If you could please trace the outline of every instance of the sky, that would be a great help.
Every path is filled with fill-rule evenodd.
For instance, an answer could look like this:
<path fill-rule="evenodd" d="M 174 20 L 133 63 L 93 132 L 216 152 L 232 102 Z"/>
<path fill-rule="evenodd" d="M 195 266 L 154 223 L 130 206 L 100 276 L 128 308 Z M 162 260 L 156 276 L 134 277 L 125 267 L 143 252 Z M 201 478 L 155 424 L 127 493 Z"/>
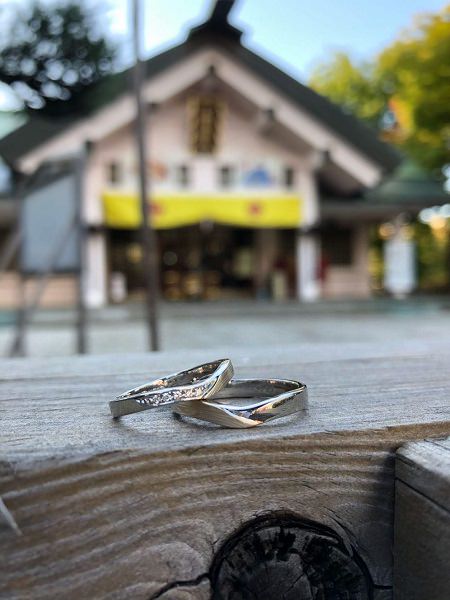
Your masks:
<path fill-rule="evenodd" d="M 415 15 L 442 9 L 447 2 L 443 0 L 237 0 L 231 15 L 231 22 L 245 32 L 244 43 L 305 80 L 316 62 L 327 58 L 332 50 L 343 49 L 360 58 L 370 58 L 395 38 L 399 32 L 411 24 Z M 144 0 L 146 8 L 146 27 L 147 49 L 152 55 L 156 49 L 181 41 L 189 28 L 205 19 L 209 12 L 213 0 Z M 124 30 L 126 19 L 126 0 L 114 0 L 118 19 L 112 19 L 112 28 Z"/>
<path fill-rule="evenodd" d="M 345 50 L 358 59 L 369 59 L 395 38 L 404 29 L 412 24 L 414 16 L 420 13 L 441 10 L 447 2 L 443 0 L 238 0 L 231 14 L 231 23 L 244 31 L 243 43 L 297 78 L 306 81 L 314 65 L 330 56 L 331 51 Z M 145 5 L 145 25 L 146 53 L 150 56 L 183 40 L 189 28 L 201 22 L 207 17 L 213 0 L 141 0 Z M 127 0 L 102 0 L 108 27 L 117 40 L 130 48 L 128 4 Z M 0 5 L 26 4 L 27 0 L 0 0 Z M 0 88 L 0 108 L 5 107 L 6 99 Z"/>

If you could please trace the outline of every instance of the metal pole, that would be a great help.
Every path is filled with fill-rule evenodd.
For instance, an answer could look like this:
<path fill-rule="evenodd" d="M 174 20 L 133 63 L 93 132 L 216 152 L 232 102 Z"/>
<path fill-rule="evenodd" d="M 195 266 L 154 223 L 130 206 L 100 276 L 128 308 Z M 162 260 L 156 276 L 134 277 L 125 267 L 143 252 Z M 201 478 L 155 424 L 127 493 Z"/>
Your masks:
<path fill-rule="evenodd" d="M 76 325 L 77 343 L 77 350 L 78 354 L 85 354 L 87 351 L 86 326 L 87 318 L 87 313 L 85 301 L 85 253 L 86 233 L 84 220 L 83 209 L 84 204 L 83 200 L 84 196 L 84 179 L 87 149 L 88 144 L 84 144 L 79 155 L 75 160 L 75 176 L 76 194 L 75 203 L 77 215 L 78 252 L 77 295 L 77 321 Z"/>
<path fill-rule="evenodd" d="M 134 76 L 134 89 L 136 108 L 136 136 L 139 164 L 139 184 L 141 215 L 141 233 L 143 253 L 142 264 L 146 290 L 146 310 L 149 338 L 149 347 L 152 352 L 159 349 L 158 321 L 157 317 L 158 275 L 159 268 L 155 232 L 151 225 L 151 220 L 149 212 L 149 193 L 147 173 L 146 116 L 146 109 L 142 97 L 143 63 L 141 59 L 141 0 L 133 0 L 133 37 L 135 61 Z"/>
<path fill-rule="evenodd" d="M 14 339 L 7 356 L 13 356 L 22 357 L 26 355 L 25 339 L 26 331 L 26 277 L 22 267 L 21 246 L 23 242 L 23 218 L 24 196 L 24 191 L 27 183 L 27 179 L 25 175 L 21 174 L 16 184 L 15 193 L 15 198 L 18 207 L 17 224 L 17 228 L 19 232 L 20 244 L 18 250 L 19 250 L 17 287 L 18 303 L 18 308 L 16 312 L 16 319 Z"/>

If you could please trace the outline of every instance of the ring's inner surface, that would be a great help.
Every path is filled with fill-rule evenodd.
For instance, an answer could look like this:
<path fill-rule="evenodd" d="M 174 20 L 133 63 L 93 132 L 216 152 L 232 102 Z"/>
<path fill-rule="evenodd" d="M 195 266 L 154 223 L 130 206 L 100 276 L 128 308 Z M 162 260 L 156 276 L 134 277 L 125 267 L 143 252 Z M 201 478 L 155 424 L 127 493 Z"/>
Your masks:
<path fill-rule="evenodd" d="M 180 374 L 162 379 L 163 383 L 163 387 L 171 387 L 175 385 L 187 385 L 204 380 L 212 374 L 219 367 L 223 360 L 217 360 L 185 371 Z"/>
<path fill-rule="evenodd" d="M 247 398 L 262 399 L 275 396 L 282 393 L 299 389 L 301 390 L 304 386 L 297 381 L 289 380 L 255 379 L 247 379 L 243 380 L 233 380 L 225 387 L 214 395 L 210 400 L 219 402 L 223 400 L 238 400 Z"/>

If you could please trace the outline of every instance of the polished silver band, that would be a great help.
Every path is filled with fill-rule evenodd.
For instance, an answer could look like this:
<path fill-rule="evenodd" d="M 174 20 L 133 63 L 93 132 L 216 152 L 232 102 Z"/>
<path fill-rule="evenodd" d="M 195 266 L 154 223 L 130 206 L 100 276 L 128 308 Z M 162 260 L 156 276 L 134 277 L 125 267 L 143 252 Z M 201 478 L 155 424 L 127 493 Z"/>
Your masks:
<path fill-rule="evenodd" d="M 271 420 L 305 410 L 307 406 L 307 386 L 296 381 L 280 379 L 235 379 L 219 392 L 207 401 L 198 401 L 177 402 L 172 409 L 176 414 L 192 417 L 231 428 L 246 428 L 261 425 Z M 257 398 L 259 399 L 249 404 L 240 405 L 224 403 L 223 400 Z"/>
<path fill-rule="evenodd" d="M 233 375 L 233 367 L 230 359 L 223 359 L 208 363 L 158 379 L 130 390 L 122 394 L 108 403 L 113 417 L 118 417 L 177 402 L 205 399 L 219 393 L 229 382 Z"/>

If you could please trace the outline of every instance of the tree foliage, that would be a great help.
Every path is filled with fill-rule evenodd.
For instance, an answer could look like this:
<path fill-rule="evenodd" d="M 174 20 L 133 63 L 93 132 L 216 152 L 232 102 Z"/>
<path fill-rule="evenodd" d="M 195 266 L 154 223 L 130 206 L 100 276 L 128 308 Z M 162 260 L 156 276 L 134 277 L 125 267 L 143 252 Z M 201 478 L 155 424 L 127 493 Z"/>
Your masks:
<path fill-rule="evenodd" d="M 346 110 L 356 115 L 377 128 L 386 106 L 387 97 L 380 88 L 375 77 L 373 65 L 366 63 L 358 66 L 347 54 L 338 51 L 329 62 L 318 65 L 312 75 L 310 83 L 313 88 L 339 104 Z"/>
<path fill-rule="evenodd" d="M 112 71 L 114 66 L 115 50 L 102 34 L 94 11 L 89 9 L 81 2 L 69 0 L 63 3 L 53 4 L 35 2 L 26 9 L 18 9 L 8 31 L 3 34 L 3 39 L 0 43 L 0 81 L 10 85 L 19 96 L 28 110 L 42 110 L 50 114 L 56 115 L 80 109 L 83 103 L 83 95 L 87 88 Z"/>
<path fill-rule="evenodd" d="M 385 49 L 369 63 L 359 64 L 343 53 L 336 54 L 330 62 L 318 66 L 312 75 L 311 86 L 379 129 L 382 137 L 401 146 L 420 163 L 429 168 L 440 169 L 450 161 L 450 4 L 439 13 L 424 15 L 417 19 L 413 27 L 401 34 L 398 40 Z"/>

